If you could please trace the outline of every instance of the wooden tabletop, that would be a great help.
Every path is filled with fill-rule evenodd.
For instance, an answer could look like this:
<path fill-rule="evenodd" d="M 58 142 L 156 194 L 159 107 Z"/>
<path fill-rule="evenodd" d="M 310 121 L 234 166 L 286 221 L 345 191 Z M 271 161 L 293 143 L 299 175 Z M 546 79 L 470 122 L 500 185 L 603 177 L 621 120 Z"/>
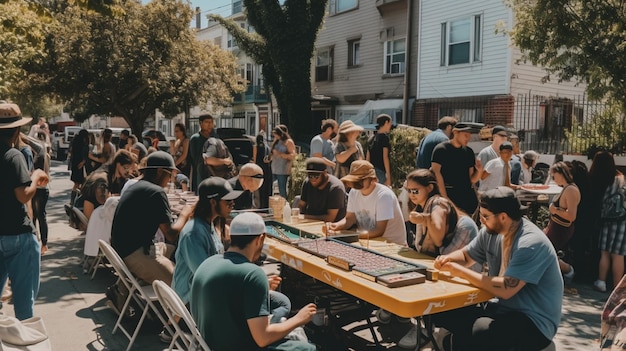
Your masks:
<path fill-rule="evenodd" d="M 377 283 L 336 267 L 328 265 L 324 259 L 301 250 L 294 246 L 267 236 L 265 243 L 269 245 L 269 254 L 284 264 L 338 289 L 402 317 L 413 317 L 431 314 L 454 309 L 486 301 L 492 297 L 486 292 L 470 285 L 466 280 L 449 276 L 447 273 L 440 272 L 438 281 L 428 281 L 424 283 L 402 287 L 389 288 Z M 382 239 L 362 240 L 354 244 L 394 258 L 432 268 L 434 259 L 418 253 L 410 248 L 387 242 Z M 285 224 L 323 237 L 322 230 L 323 222 L 306 220 L 295 221 Z"/>

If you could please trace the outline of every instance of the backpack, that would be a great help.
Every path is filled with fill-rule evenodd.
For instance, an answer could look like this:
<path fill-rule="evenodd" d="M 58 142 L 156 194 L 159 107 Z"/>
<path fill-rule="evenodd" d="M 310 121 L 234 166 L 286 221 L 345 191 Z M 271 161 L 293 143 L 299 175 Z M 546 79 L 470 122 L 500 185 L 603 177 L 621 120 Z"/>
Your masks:
<path fill-rule="evenodd" d="M 619 220 L 626 218 L 626 183 L 623 177 L 619 175 L 615 180 L 614 184 L 607 188 L 602 204 L 601 215 L 601 219 L 606 221 Z"/>
<path fill-rule="evenodd" d="M 208 138 L 203 147 L 203 154 L 205 154 L 209 148 L 209 147 L 214 146 L 216 147 L 216 153 L 215 157 L 224 159 L 229 158 L 231 161 L 230 165 L 224 165 L 216 166 L 206 165 L 207 171 L 210 176 L 215 176 L 220 177 L 225 179 L 229 179 L 237 175 L 237 169 L 232 156 L 228 148 L 222 140 L 214 137 Z"/>

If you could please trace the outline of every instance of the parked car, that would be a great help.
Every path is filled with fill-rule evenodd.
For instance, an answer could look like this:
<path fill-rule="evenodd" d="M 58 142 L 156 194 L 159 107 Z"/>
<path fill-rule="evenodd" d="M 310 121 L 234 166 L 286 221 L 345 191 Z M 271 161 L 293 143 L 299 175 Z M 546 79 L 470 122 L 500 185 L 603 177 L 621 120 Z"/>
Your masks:
<path fill-rule="evenodd" d="M 152 140 L 156 138 L 158 139 L 158 149 L 169 153 L 170 144 L 167 138 L 161 131 L 153 129 L 145 130 L 142 134 L 142 141 L 146 148 L 152 146 Z"/>
<path fill-rule="evenodd" d="M 245 130 L 241 128 L 217 128 L 217 136 L 224 141 L 230 152 L 236 165 L 240 166 L 251 161 L 255 142 L 255 138 L 245 134 Z"/>

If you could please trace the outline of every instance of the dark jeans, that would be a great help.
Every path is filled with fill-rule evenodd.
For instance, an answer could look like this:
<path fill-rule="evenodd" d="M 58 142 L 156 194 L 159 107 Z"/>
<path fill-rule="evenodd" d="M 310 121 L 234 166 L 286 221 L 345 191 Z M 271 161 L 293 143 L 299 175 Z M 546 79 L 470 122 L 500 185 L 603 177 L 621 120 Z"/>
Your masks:
<path fill-rule="evenodd" d="M 446 328 L 453 334 L 452 345 L 454 351 L 465 350 L 480 350 L 484 351 L 495 350 L 522 350 L 527 351 L 540 350 L 549 345 L 551 341 L 544 336 L 530 319 L 523 313 L 509 310 L 505 311 L 496 304 L 488 304 L 486 308 L 472 306 L 432 315 L 432 321 L 437 326 Z"/>
<path fill-rule="evenodd" d="M 41 239 L 42 245 L 47 245 L 48 233 L 48 229 L 46 207 L 47 202 L 49 198 L 49 189 L 45 188 L 37 188 L 36 192 L 32 200 L 32 206 L 34 221 L 38 223 Z"/>

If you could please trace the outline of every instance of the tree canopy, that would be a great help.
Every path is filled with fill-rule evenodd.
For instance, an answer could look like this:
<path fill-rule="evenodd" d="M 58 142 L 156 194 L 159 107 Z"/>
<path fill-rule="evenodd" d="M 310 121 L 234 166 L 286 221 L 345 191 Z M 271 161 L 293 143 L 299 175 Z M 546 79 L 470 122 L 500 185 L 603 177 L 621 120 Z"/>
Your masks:
<path fill-rule="evenodd" d="M 239 46 L 258 63 L 263 65 L 263 73 L 266 84 L 275 97 L 281 112 L 281 121 L 288 125 L 291 134 L 296 137 L 307 134 L 309 123 L 302 123 L 311 119 L 311 97 L 310 66 L 317 34 L 325 14 L 327 0 L 285 0 L 282 6 L 278 0 L 244 0 L 247 20 L 254 29 L 255 33 L 248 33 L 236 24 L 217 15 L 211 17 L 225 26 L 236 40 Z"/>
<path fill-rule="evenodd" d="M 626 2 L 614 0 L 596 1 L 570 0 L 510 0 L 515 14 L 515 25 L 511 33 L 512 41 L 520 47 L 526 58 L 534 64 L 546 67 L 549 73 L 555 75 L 561 80 L 576 79 L 587 84 L 587 91 L 592 98 L 613 98 L 626 108 Z"/>
<path fill-rule="evenodd" d="M 140 133 L 147 118 L 154 114 L 156 108 L 170 115 L 184 111 L 190 106 L 210 103 L 227 104 L 232 100 L 232 93 L 244 90 L 241 79 L 237 73 L 237 65 L 233 56 L 210 43 L 198 41 L 189 25 L 193 16 L 191 8 L 180 0 L 153 0 L 144 6 L 133 1 L 125 2 L 122 14 L 112 16 L 74 6 L 67 7 L 63 12 L 57 15 L 45 43 L 46 59 L 41 62 L 34 61 L 27 64 L 28 77 L 20 86 L 20 91 L 37 95 L 52 94 L 67 104 L 75 119 L 83 120 L 92 114 L 123 116 L 135 133 Z"/>

